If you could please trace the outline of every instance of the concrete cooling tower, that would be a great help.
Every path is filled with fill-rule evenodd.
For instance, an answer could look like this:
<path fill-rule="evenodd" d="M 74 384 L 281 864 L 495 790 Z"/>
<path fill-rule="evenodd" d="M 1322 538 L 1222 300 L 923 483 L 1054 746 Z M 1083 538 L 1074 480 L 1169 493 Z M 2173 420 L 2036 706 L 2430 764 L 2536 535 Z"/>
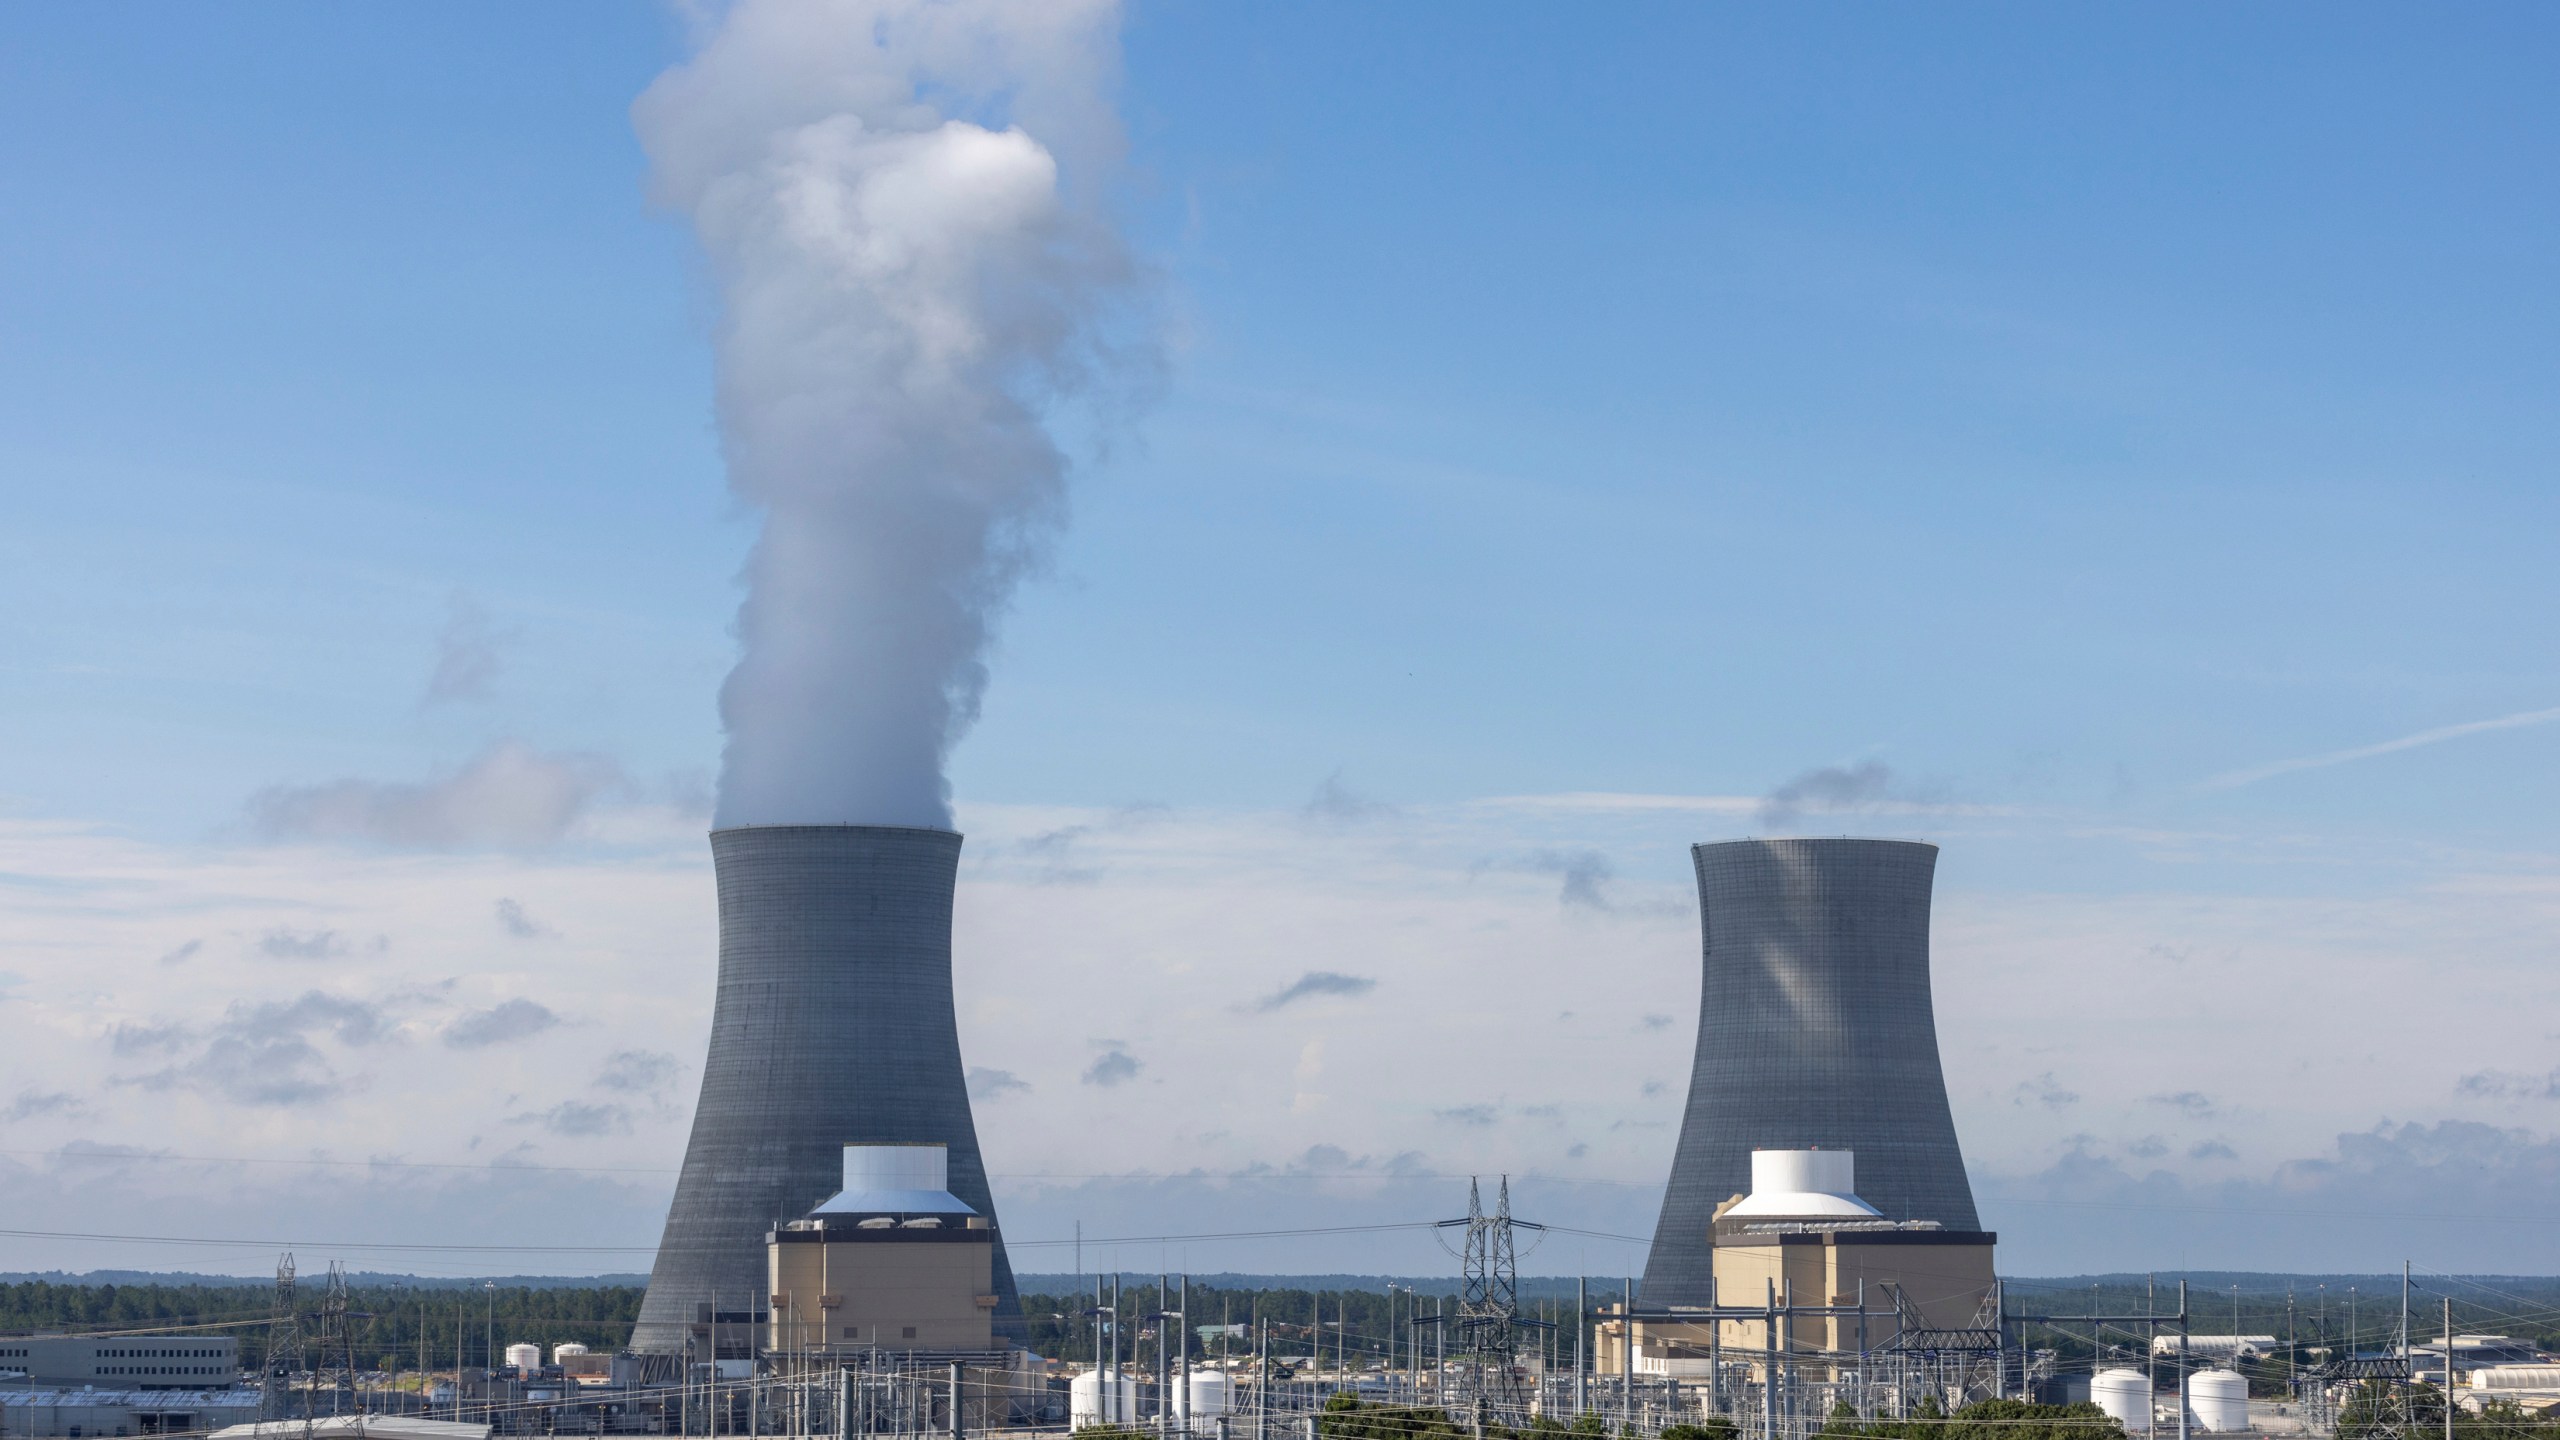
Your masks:
<path fill-rule="evenodd" d="M 1751 1151 L 1819 1148 L 1855 1151 L 1859 1195 L 1891 1220 L 1935 1220 L 1951 1231 L 1976 1231 L 1979 1225 L 1944 1087 L 1929 984 L 1929 914 L 1936 846 L 1918 842 L 1828 838 L 1735 841 L 1692 847 L 1702 907 L 1704 958 L 1699 1031 L 1684 1121 L 1641 1292 L 1649 1305 L 1707 1305 L 1713 1261 L 1712 1219 L 1717 1206 L 1752 1189 Z"/>
<path fill-rule="evenodd" d="M 946 1145 L 949 1190 L 992 1224 L 996 1216 L 975 1133 L 956 1030 L 951 955 L 952 905 L 962 836 L 943 830 L 899 827 L 777 825 L 713 831 L 720 922 L 720 954 L 713 1024 L 691 1136 L 632 1344 L 640 1352 L 675 1353 L 720 1314 L 724 1334 L 740 1333 L 729 1320 L 766 1307 L 768 1230 L 807 1214 L 842 1188 L 841 1160 L 848 1143 Z M 999 1231 L 992 1256 L 996 1332 L 1004 1336 L 1021 1328 L 1014 1282 Z"/>

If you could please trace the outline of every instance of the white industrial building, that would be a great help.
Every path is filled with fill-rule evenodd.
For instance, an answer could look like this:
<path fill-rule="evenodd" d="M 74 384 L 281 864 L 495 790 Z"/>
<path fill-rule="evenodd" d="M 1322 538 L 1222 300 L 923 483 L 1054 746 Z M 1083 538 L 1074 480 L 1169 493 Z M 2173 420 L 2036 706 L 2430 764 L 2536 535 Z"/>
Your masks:
<path fill-rule="evenodd" d="M 2275 1335 L 2193 1334 L 2187 1335 L 2163 1334 L 2152 1337 L 2151 1347 L 2154 1355 L 2165 1357 L 2178 1355 L 2183 1351 L 2191 1359 L 2209 1362 L 2226 1362 L 2255 1359 L 2282 1349 L 2281 1343 Z"/>

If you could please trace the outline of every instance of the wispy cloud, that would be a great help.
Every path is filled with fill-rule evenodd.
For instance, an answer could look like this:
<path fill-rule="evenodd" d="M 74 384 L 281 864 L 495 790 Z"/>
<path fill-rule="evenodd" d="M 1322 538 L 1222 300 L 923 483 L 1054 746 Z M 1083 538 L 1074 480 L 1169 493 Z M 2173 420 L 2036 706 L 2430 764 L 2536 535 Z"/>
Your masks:
<path fill-rule="evenodd" d="M 1894 786 L 1894 771 L 1880 761 L 1868 760 L 1853 766 L 1829 766 L 1808 770 L 1775 787 L 1763 800 L 1758 811 L 1763 825 L 1785 825 L 1808 811 L 1857 810 L 1888 798 Z"/>
<path fill-rule="evenodd" d="M 272 958 L 295 960 L 321 960 L 337 958 L 347 953 L 348 947 L 343 937 L 334 931 L 301 931 L 279 928 L 267 932 L 259 941 L 259 951 Z"/>
<path fill-rule="evenodd" d="M 1615 869 L 1608 857 L 1597 850 L 1540 851 L 1530 857 L 1530 868 L 1560 877 L 1559 903 L 1568 908 L 1606 911 L 1613 908 L 1605 887 L 1616 877 Z"/>
<path fill-rule="evenodd" d="M 1252 1013 L 1268 1013 L 1304 999 L 1326 996 L 1350 997 L 1366 994 L 1377 986 L 1373 978 L 1328 971 L 1309 971 L 1289 984 L 1242 1007 Z"/>
<path fill-rule="evenodd" d="M 15 1123 L 41 1118 L 79 1118 L 87 1113 L 87 1107 L 78 1097 L 67 1092 L 38 1090 L 31 1088 L 20 1092 L 5 1108 L 0 1108 L 0 1121 Z"/>
<path fill-rule="evenodd" d="M 2482 733 L 2529 727 L 2560 721 L 2560 706 L 2439 727 L 2382 742 L 2221 773 L 2204 781 L 2201 788 L 2215 791 L 2236 788 L 2284 774 L 2323 768 L 2427 746 Z"/>
<path fill-rule="evenodd" d="M 2080 1102 L 2081 1096 L 2058 1082 L 2052 1071 L 2046 1071 L 2031 1079 L 2020 1083 L 2011 1092 L 2012 1105 L 2021 1106 L 2033 1103 L 2054 1111 L 2066 1109 Z"/>
<path fill-rule="evenodd" d="M 611 1054 L 600 1069 L 593 1083 L 600 1088 L 632 1094 L 657 1095 L 672 1085 L 680 1069 L 679 1063 L 674 1055 L 662 1052 L 626 1050 Z"/>
<path fill-rule="evenodd" d="M 1339 825 L 1351 824 L 1384 817 L 1394 813 L 1393 807 L 1352 790 L 1343 783 L 1341 771 L 1336 771 L 1323 781 L 1301 813 L 1308 818 L 1323 823 Z"/>
<path fill-rule="evenodd" d="M 972 1100 L 990 1101 L 1011 1093 L 1028 1093 L 1033 1087 L 1008 1070 L 984 1067 L 969 1067 L 964 1080 Z"/>
<path fill-rule="evenodd" d="M 582 1138 L 628 1133 L 631 1127 L 631 1113 L 626 1106 L 609 1102 L 600 1104 L 564 1100 L 544 1111 L 520 1113 L 509 1117 L 509 1124 L 537 1125 L 552 1134 L 573 1138 Z"/>
<path fill-rule="evenodd" d="M 1081 1079 L 1084 1084 L 1106 1088 L 1113 1087 L 1135 1078 L 1144 1067 L 1144 1063 L 1129 1053 L 1121 1041 L 1097 1042 L 1104 1050 L 1082 1073 Z"/>
<path fill-rule="evenodd" d="M 444 1031 L 444 1043 L 451 1048 L 474 1049 L 529 1037 L 555 1027 L 561 1023 L 556 1013 L 537 1002 L 517 997 L 487 1009 L 469 1012 L 457 1018 Z"/>
<path fill-rule="evenodd" d="M 501 650 L 515 638 L 515 631 L 494 625 L 484 608 L 466 594 L 458 592 L 450 599 L 447 623 L 438 636 L 436 658 L 419 704 L 422 709 L 440 704 L 489 699 L 501 666 Z"/>
<path fill-rule="evenodd" d="M 186 1090 L 216 1095 L 239 1104 L 268 1107 L 306 1106 L 336 1098 L 351 1087 L 313 1042 L 313 1035 L 323 1032 L 350 1049 L 380 1042 L 392 1027 L 382 1005 L 312 990 L 289 1002 L 233 1003 L 213 1026 L 201 1033 L 181 1024 L 117 1027 L 111 1045 L 118 1055 L 171 1050 L 190 1057 L 156 1071 L 116 1082 L 155 1091 Z"/>
<path fill-rule="evenodd" d="M 251 828 L 267 839 L 354 842 L 401 847 L 446 848 L 486 845 L 527 848 L 559 841 L 599 797 L 628 783 L 617 766 L 600 756 L 544 752 L 510 739 L 490 746 L 459 769 L 423 782 L 382 782 L 350 778 L 306 786 L 273 786 L 252 797 L 247 808 Z"/>
<path fill-rule="evenodd" d="M 2172 1093 L 2156 1094 L 2145 1097 L 2149 1103 L 2178 1111 L 2194 1118 L 2210 1118 L 2216 1111 L 2215 1101 L 2200 1091 L 2188 1090 Z"/>
<path fill-rule="evenodd" d="M 552 938 L 556 933 L 550 927 L 535 919 L 519 901 L 511 898 L 501 898 L 495 902 L 495 915 L 502 929 L 511 936 L 520 939 Z"/>
<path fill-rule="evenodd" d="M 2560 1099 L 2560 1068 L 2541 1074 L 2488 1070 L 2466 1074 L 2457 1082 L 2457 1093 L 2467 1097 L 2498 1099 Z"/>

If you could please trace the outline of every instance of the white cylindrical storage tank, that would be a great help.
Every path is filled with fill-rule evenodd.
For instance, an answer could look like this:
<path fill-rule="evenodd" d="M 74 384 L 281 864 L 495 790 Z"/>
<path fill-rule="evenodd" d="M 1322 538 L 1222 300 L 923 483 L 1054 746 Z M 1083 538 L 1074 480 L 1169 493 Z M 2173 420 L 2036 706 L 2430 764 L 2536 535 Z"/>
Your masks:
<path fill-rule="evenodd" d="M 2148 1427 L 2151 1417 L 2151 1383 L 2141 1372 L 2120 1368 L 2098 1371 L 2090 1381 L 2090 1400 L 2130 1432 Z"/>
<path fill-rule="evenodd" d="M 1099 1369 L 1074 1376 L 1070 1384 L 1070 1422 L 1076 1428 L 1105 1425 L 1132 1425 L 1136 1418 L 1136 1383 L 1133 1377 L 1125 1373 L 1108 1390 L 1116 1392 L 1116 1403 L 1109 1406 L 1110 1414 L 1105 1413 L 1106 1386 Z"/>
<path fill-rule="evenodd" d="M 2187 1377 L 2186 1396 L 2189 1412 L 2197 1426 L 2208 1432 L 2244 1431 L 2248 1426 L 2246 1378 L 2232 1370 L 2211 1369 L 2195 1372 Z"/>
<path fill-rule="evenodd" d="M 505 1364 L 522 1371 L 538 1370 L 542 1363 L 542 1350 L 538 1344 L 518 1343 L 507 1346 L 503 1352 Z"/>
<path fill-rule="evenodd" d="M 553 1363 L 557 1365 L 562 1363 L 569 1357 L 587 1355 L 590 1348 L 583 1344 L 574 1342 L 563 1342 L 554 1346 L 552 1351 Z"/>
<path fill-rule="evenodd" d="M 1228 1413 L 1230 1402 L 1232 1383 L 1224 1371 L 1197 1369 L 1190 1372 L 1188 1378 L 1189 1420 L 1196 1426 L 1216 1419 Z"/>

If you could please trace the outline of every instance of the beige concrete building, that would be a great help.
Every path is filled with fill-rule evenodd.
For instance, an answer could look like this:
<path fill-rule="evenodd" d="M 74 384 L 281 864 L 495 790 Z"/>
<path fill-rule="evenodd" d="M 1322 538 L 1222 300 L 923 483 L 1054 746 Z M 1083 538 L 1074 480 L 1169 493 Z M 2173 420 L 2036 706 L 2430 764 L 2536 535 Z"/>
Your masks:
<path fill-rule="evenodd" d="M 769 1345 L 776 1350 L 833 1353 L 859 1350 L 985 1352 L 996 1348 L 992 1322 L 997 1300 L 993 1279 L 995 1230 L 945 1188 L 947 1153 L 940 1145 L 848 1145 L 844 1151 L 845 1189 L 803 1219 L 781 1225 L 768 1234 Z"/>
<path fill-rule="evenodd" d="M 1718 1352 L 1727 1364 L 1761 1365 L 1770 1344 L 1772 1321 L 1730 1313 L 1771 1307 L 1831 1307 L 1865 1313 L 1794 1315 L 1777 1321 L 1777 1345 L 1798 1367 L 1826 1353 L 1854 1363 L 1859 1353 L 1885 1347 L 1909 1325 L 1948 1330 L 1973 1327 L 1995 1285 L 1994 1234 L 1885 1218 L 1854 1195 L 1854 1156 L 1848 1151 L 1760 1151 L 1753 1154 L 1754 1191 L 1718 1206 L 1711 1224 L 1713 1296 L 1723 1318 L 1638 1313 L 1631 1322 L 1621 1311 L 1600 1322 L 1596 1352 L 1602 1373 L 1705 1378 Z"/>

